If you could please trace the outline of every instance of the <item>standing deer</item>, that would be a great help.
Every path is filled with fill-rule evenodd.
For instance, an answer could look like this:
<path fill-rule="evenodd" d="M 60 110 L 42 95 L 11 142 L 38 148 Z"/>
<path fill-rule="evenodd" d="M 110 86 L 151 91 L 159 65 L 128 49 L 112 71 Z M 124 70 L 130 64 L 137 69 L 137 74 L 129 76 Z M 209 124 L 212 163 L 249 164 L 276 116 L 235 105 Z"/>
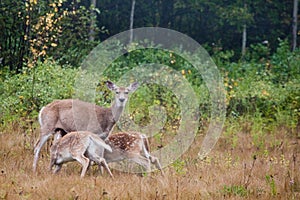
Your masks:
<path fill-rule="evenodd" d="M 56 100 L 42 108 L 39 113 L 39 121 L 41 128 L 40 136 L 35 145 L 34 154 L 33 169 L 34 173 L 36 171 L 40 150 L 45 143 L 51 136 L 55 134 L 54 141 L 69 132 L 76 131 L 89 131 L 99 135 L 103 140 L 107 137 L 115 124 L 119 119 L 123 111 L 127 101 L 129 92 L 134 92 L 138 87 L 138 83 L 136 82 L 127 87 L 119 87 L 107 80 L 106 84 L 109 89 L 115 93 L 115 98 L 110 108 L 104 108 L 91 103 L 73 99 Z"/>
<path fill-rule="evenodd" d="M 93 161 L 98 164 L 99 167 L 102 171 L 101 166 L 104 166 L 109 173 L 112 178 L 113 176 L 104 158 L 103 157 L 104 149 L 109 152 L 113 152 L 112 151 L 111 147 L 104 142 L 100 137 L 93 133 L 86 131 L 80 131 L 74 132 L 69 133 L 63 137 L 58 139 L 51 147 L 50 154 L 51 155 L 50 170 L 52 170 L 52 167 L 55 165 L 54 173 L 57 173 L 62 167 L 63 163 L 72 161 L 77 160 L 82 166 L 81 177 L 84 177 L 89 165 L 90 161 Z"/>
<path fill-rule="evenodd" d="M 107 163 L 121 161 L 127 159 L 136 163 L 144 167 L 147 172 L 151 171 L 150 163 L 155 164 L 156 168 L 160 170 L 163 176 L 163 172 L 159 160 L 155 157 L 150 155 L 150 149 L 149 142 L 146 135 L 142 134 L 138 132 L 121 132 L 110 135 L 106 140 L 106 143 L 110 145 L 112 149 L 112 152 L 105 150 L 104 153 L 104 158 Z"/>

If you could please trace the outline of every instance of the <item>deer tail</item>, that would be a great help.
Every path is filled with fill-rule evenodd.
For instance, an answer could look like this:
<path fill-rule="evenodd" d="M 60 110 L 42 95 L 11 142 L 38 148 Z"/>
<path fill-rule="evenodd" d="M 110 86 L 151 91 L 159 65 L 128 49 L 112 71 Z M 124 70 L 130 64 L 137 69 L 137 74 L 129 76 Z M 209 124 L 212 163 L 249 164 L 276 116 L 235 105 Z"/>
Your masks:
<path fill-rule="evenodd" d="M 42 107 L 42 108 L 39 113 L 38 118 L 38 120 L 41 127 L 43 123 L 42 120 L 42 113 L 45 107 Z"/>
<path fill-rule="evenodd" d="M 90 136 L 90 139 L 94 142 L 99 146 L 101 146 L 110 152 L 112 152 L 112 148 L 107 144 L 98 136 Z"/>

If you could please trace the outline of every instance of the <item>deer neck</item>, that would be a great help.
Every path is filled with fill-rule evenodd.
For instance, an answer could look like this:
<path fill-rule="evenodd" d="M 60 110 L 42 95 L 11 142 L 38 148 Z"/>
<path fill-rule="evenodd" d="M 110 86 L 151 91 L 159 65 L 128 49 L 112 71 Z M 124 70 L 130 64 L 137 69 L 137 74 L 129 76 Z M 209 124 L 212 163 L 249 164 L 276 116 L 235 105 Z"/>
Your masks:
<path fill-rule="evenodd" d="M 114 121 L 117 122 L 119 120 L 122 113 L 124 109 L 124 106 L 118 106 L 117 103 L 114 102 L 112 105 L 112 108 L 111 109 Z"/>

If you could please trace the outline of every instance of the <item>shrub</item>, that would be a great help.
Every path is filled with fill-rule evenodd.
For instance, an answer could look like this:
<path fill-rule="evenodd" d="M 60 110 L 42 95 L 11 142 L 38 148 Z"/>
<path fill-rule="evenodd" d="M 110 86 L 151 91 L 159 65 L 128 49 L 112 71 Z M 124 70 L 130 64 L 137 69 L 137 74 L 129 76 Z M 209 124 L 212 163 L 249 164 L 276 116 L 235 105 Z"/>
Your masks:
<path fill-rule="evenodd" d="M 0 95 L 1 121 L 4 125 L 10 122 L 20 120 L 20 118 L 29 117 L 29 118 L 36 117 L 39 109 L 43 106 L 55 99 L 68 98 L 72 96 L 72 90 L 77 70 L 69 67 L 62 67 L 50 61 L 46 61 L 45 63 L 40 63 L 34 68 L 24 68 L 21 73 L 10 76 L 6 76 L 0 88 Z"/>

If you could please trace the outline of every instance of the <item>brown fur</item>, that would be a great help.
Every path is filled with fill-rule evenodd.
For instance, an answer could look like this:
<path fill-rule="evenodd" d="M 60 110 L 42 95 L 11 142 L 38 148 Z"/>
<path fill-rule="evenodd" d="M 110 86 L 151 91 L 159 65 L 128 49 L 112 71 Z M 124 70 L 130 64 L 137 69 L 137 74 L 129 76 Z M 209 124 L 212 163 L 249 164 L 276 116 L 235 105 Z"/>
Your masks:
<path fill-rule="evenodd" d="M 147 172 L 151 171 L 150 163 L 155 164 L 156 168 L 160 170 L 163 175 L 163 172 L 159 160 L 155 156 L 150 155 L 149 148 L 149 144 L 148 140 L 146 136 L 138 132 L 121 132 L 110 135 L 106 140 L 107 144 L 111 146 L 113 152 L 109 152 L 105 150 L 104 155 L 105 160 L 109 163 L 109 162 L 113 162 L 120 161 L 126 159 L 135 162 L 140 165 L 141 165 L 145 168 Z"/>
<path fill-rule="evenodd" d="M 55 164 L 55 167 L 54 173 L 57 173 L 62 167 L 63 163 L 72 161 L 77 160 L 82 166 L 81 178 L 85 175 L 86 171 L 88 168 L 90 161 L 96 162 L 99 166 L 103 165 L 107 170 L 112 177 L 113 177 L 111 172 L 103 156 L 104 150 L 105 148 L 109 153 L 112 150 L 109 145 L 108 145 L 98 136 L 90 132 L 84 131 L 80 131 L 78 132 L 73 132 L 69 133 L 65 136 L 59 139 L 52 145 L 50 153 L 51 157 L 50 167 L 50 171 Z"/>
<path fill-rule="evenodd" d="M 124 108 L 128 98 L 128 93 L 136 90 L 138 86 L 138 83 L 134 83 L 127 87 L 119 87 L 107 80 L 107 87 L 111 90 L 115 92 L 115 98 L 114 102 L 110 108 L 104 108 L 91 103 L 81 101 L 72 99 L 57 100 L 49 104 L 42 108 L 39 114 L 39 120 L 41 128 L 40 136 L 35 145 L 34 154 L 33 171 L 36 171 L 37 163 L 40 150 L 45 143 L 52 135 L 56 134 L 55 140 L 62 137 L 62 133 L 66 133 L 74 131 L 89 131 L 99 135 L 104 140 L 110 133 L 115 124 L 118 120 Z"/>

